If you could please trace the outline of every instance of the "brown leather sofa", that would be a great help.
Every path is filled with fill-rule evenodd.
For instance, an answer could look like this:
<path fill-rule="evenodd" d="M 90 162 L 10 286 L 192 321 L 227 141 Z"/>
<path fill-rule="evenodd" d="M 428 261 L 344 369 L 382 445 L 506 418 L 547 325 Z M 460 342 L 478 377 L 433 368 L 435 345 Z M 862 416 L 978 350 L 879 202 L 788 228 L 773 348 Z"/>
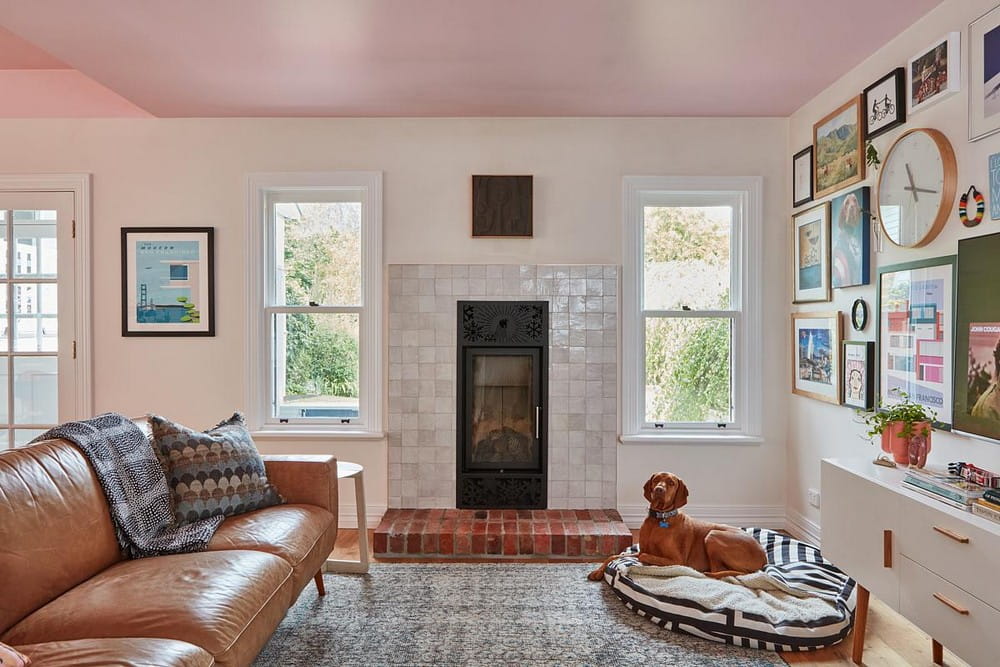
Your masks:
<path fill-rule="evenodd" d="M 322 581 L 318 576 L 336 540 L 338 506 L 336 460 L 330 456 L 264 456 L 268 476 L 288 503 L 232 517 L 223 523 L 204 552 L 123 561 L 104 494 L 82 452 L 65 440 L 51 440 L 24 448 L 0 452 L 0 641 L 14 647 L 44 667 L 107 665 L 174 665 L 187 667 L 247 665 L 252 662 L 303 589 L 315 578 L 322 594 Z M 145 420 L 135 421 L 149 432 Z"/>

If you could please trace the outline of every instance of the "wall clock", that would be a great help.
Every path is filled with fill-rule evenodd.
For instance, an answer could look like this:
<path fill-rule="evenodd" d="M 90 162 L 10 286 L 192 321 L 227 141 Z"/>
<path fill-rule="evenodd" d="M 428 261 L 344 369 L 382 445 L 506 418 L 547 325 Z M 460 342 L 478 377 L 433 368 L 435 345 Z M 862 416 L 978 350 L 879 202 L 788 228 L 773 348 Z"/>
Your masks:
<path fill-rule="evenodd" d="M 954 151 L 948 139 L 938 130 L 927 128 L 915 128 L 899 136 L 889 149 L 879 175 L 877 196 L 880 223 L 885 234 L 896 245 L 910 248 L 923 246 L 931 242 L 939 233 L 949 217 L 954 201 L 957 182 L 957 169 Z"/>

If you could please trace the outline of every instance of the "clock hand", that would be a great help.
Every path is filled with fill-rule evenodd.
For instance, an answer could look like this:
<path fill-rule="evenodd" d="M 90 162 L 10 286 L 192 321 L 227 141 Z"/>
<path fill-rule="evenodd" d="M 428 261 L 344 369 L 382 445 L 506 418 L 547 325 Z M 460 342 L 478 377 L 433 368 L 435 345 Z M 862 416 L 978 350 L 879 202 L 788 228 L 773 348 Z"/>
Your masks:
<path fill-rule="evenodd" d="M 904 163 L 906 171 L 910 184 L 910 188 L 903 187 L 905 190 L 909 190 L 912 192 L 915 202 L 919 202 L 918 196 L 916 192 L 916 188 L 910 167 L 908 163 Z"/>
<path fill-rule="evenodd" d="M 933 190 L 924 188 L 914 187 L 908 187 L 904 186 L 903 190 L 918 192 L 935 193 L 939 192 L 937 190 Z"/>

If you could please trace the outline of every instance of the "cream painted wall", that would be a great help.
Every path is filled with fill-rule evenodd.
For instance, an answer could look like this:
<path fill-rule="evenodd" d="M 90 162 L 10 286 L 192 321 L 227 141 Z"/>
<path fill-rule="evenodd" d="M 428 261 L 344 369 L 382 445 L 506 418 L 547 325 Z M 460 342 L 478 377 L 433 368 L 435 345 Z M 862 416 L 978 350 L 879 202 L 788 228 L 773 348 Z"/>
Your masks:
<path fill-rule="evenodd" d="M 93 172 L 94 356 L 95 410 L 135 414 L 154 410 L 193 425 L 209 425 L 242 405 L 245 376 L 245 179 L 247 172 L 352 169 L 384 170 L 385 263 L 567 263 L 620 264 L 622 176 L 627 174 L 758 175 L 764 176 L 766 322 L 769 329 L 764 387 L 770 387 L 765 404 L 766 443 L 759 446 L 708 447 L 688 445 L 620 447 L 619 503 L 624 506 L 642 505 L 641 488 L 650 471 L 670 468 L 692 481 L 692 504 L 780 506 L 783 500 L 786 353 L 784 346 L 787 289 L 784 252 L 787 201 L 787 119 L 216 119 L 0 120 L 0 173 Z M 149 339 L 120 337 L 120 226 L 214 225 L 217 229 L 217 336 L 210 339 Z M 473 173 L 529 173 L 535 176 L 534 214 L 536 237 L 530 240 L 474 240 L 470 238 L 471 178 Z M 328 452 L 366 465 L 369 513 L 386 504 L 386 450 L 384 442 L 285 442 L 269 440 L 261 444 L 267 452 Z M 190 371 L 178 379 L 178 367 Z"/>
<path fill-rule="evenodd" d="M 957 155 L 959 195 L 972 184 L 988 194 L 987 157 L 1000 150 L 1000 134 L 972 143 L 967 142 L 967 27 L 970 22 L 996 5 L 996 0 L 947 0 L 800 109 L 790 118 L 788 156 L 810 144 L 813 123 L 897 66 L 906 66 L 908 59 L 952 30 L 962 32 L 963 54 L 962 91 L 909 117 L 904 125 L 875 139 L 874 143 L 883 155 L 896 137 L 905 130 L 918 127 L 932 127 L 943 131 L 951 141 Z M 863 426 L 854 423 L 852 410 L 789 394 L 789 411 L 787 491 L 789 518 L 802 528 L 815 530 L 819 521 L 819 510 L 807 505 L 806 496 L 808 488 L 819 488 L 821 459 L 825 457 L 875 457 L 875 447 L 862 438 Z M 967 230 L 959 223 L 957 209 L 937 239 L 924 248 L 903 250 L 886 241 L 884 251 L 874 257 L 876 266 L 953 254 L 957 251 L 957 239 L 1000 231 L 997 223 L 989 220 L 989 211 L 979 227 Z M 937 431 L 933 437 L 932 464 L 964 459 L 994 469 L 1000 468 L 1000 446 Z M 835 290 L 833 304 L 814 304 L 793 308 L 804 311 L 837 309 L 848 314 L 854 299 L 861 297 L 875 307 L 875 284 L 869 286 Z M 845 321 L 845 339 L 850 340 L 876 340 L 875 325 L 870 323 L 864 332 L 855 332 Z M 875 171 L 865 183 L 874 189 L 877 176 Z M 786 242 L 791 249 L 791 235 L 789 230 Z M 790 286 L 787 301 L 791 301 Z"/>

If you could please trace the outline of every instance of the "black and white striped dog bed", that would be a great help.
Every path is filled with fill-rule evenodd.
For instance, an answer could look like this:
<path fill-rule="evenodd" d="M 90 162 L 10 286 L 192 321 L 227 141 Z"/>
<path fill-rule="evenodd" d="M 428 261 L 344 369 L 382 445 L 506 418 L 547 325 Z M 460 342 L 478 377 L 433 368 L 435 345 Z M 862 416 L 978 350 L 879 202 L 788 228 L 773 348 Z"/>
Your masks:
<path fill-rule="evenodd" d="M 627 575 L 627 568 L 640 564 L 636 556 L 638 545 L 632 547 L 607 566 L 605 580 L 629 608 L 665 628 L 714 641 L 745 647 L 777 651 L 811 651 L 835 644 L 843 640 L 852 627 L 856 600 L 856 583 L 825 559 L 817 548 L 773 531 L 756 528 L 745 528 L 764 547 L 768 561 L 764 572 L 788 587 L 825 598 L 831 602 L 830 613 L 821 617 L 778 622 L 733 608 L 708 608 L 693 600 L 650 593 Z"/>

